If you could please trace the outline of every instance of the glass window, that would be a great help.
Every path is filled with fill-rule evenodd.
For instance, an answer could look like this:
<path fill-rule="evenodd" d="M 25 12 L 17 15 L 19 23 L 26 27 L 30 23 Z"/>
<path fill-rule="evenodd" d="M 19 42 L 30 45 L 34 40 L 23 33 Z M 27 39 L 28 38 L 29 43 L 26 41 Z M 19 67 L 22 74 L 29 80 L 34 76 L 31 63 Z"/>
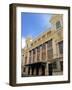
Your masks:
<path fill-rule="evenodd" d="M 29 63 L 31 63 L 31 51 L 29 52 L 30 54 L 29 59 Z"/>
<path fill-rule="evenodd" d="M 28 75 L 30 75 L 30 66 L 28 69 Z"/>
<path fill-rule="evenodd" d="M 53 49 L 49 50 L 48 51 L 48 59 L 52 59 L 53 57 Z"/>
<path fill-rule="evenodd" d="M 45 49 L 46 47 L 46 45 L 44 43 L 42 46 L 42 49 Z"/>
<path fill-rule="evenodd" d="M 62 54 L 63 54 L 63 41 L 59 42 L 59 53 Z"/>
<path fill-rule="evenodd" d="M 57 23 L 56 21 L 56 29 L 60 28 L 61 26 L 61 24 L 59 20 Z"/>
<path fill-rule="evenodd" d="M 49 40 L 47 45 L 49 49 L 51 46 L 52 48 L 52 40 L 53 39 Z"/>
<path fill-rule="evenodd" d="M 53 57 L 53 52 L 52 43 L 52 39 L 48 41 L 47 44 L 48 55 L 48 59 L 52 59 Z"/>
<path fill-rule="evenodd" d="M 37 52 L 40 52 L 40 47 L 41 46 L 37 47 Z"/>
<path fill-rule="evenodd" d="M 60 61 L 61 71 L 63 71 L 63 61 Z"/>

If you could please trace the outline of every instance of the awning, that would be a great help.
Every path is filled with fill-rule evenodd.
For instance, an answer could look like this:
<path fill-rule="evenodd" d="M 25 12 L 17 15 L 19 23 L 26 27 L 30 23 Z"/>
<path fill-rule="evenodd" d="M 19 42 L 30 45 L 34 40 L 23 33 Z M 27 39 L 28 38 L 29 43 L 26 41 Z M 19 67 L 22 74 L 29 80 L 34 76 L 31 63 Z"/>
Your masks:
<path fill-rule="evenodd" d="M 34 67 L 45 66 L 46 62 L 37 62 L 33 63 L 27 64 L 24 66 Z"/>

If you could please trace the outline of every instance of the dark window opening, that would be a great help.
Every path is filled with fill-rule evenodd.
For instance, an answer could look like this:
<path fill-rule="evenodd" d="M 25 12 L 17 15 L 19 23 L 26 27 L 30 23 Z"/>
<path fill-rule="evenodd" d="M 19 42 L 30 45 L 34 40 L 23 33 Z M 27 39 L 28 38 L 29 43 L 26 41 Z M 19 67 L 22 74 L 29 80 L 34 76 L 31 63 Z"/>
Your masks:
<path fill-rule="evenodd" d="M 37 47 L 37 52 L 40 52 L 40 47 L 41 46 Z"/>
<path fill-rule="evenodd" d="M 23 72 L 25 72 L 25 68 L 24 66 Z"/>
<path fill-rule="evenodd" d="M 63 54 L 63 41 L 59 42 L 59 53 L 62 54 Z"/>
<path fill-rule="evenodd" d="M 32 76 L 34 72 L 34 68 L 32 68 Z"/>
<path fill-rule="evenodd" d="M 53 69 L 57 69 L 57 63 L 55 61 L 52 65 Z"/>
<path fill-rule="evenodd" d="M 49 71 L 49 75 L 52 75 L 53 70 L 52 69 L 52 64 L 47 65 L 50 67 L 48 67 Z"/>
<path fill-rule="evenodd" d="M 40 74 L 39 73 L 39 70 L 37 66 L 36 71 L 36 75 Z"/>
<path fill-rule="evenodd" d="M 35 49 L 33 49 L 33 54 L 35 54 Z"/>
<path fill-rule="evenodd" d="M 60 61 L 61 71 L 63 71 L 63 61 Z"/>
<path fill-rule="evenodd" d="M 28 75 L 30 75 L 30 66 L 28 69 Z"/>
<path fill-rule="evenodd" d="M 42 66 L 42 75 L 45 75 L 45 68 L 46 67 Z"/>

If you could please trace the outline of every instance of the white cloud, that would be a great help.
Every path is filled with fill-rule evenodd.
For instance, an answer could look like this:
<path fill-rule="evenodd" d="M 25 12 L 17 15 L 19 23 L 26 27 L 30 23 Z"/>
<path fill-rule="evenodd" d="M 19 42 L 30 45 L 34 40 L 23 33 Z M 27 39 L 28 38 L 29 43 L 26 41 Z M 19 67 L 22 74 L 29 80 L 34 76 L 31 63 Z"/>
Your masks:
<path fill-rule="evenodd" d="M 26 45 L 26 40 L 23 36 L 22 38 L 22 47 L 23 49 Z"/>

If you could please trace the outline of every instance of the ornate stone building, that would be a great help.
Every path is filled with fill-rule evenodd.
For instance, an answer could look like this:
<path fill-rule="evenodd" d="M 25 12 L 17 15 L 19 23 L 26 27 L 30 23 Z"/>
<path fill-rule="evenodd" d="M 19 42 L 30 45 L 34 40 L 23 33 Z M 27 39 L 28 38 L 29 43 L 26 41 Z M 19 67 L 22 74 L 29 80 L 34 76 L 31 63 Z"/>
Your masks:
<path fill-rule="evenodd" d="M 26 46 L 22 51 L 22 76 L 37 76 L 41 75 L 39 76 L 44 75 L 62 75 L 63 73 L 63 15 L 53 15 L 50 21 L 50 22 L 52 25 L 53 26 L 49 29 L 42 33 L 34 39 L 32 41 L 32 38 L 28 37 L 26 40 Z"/>

